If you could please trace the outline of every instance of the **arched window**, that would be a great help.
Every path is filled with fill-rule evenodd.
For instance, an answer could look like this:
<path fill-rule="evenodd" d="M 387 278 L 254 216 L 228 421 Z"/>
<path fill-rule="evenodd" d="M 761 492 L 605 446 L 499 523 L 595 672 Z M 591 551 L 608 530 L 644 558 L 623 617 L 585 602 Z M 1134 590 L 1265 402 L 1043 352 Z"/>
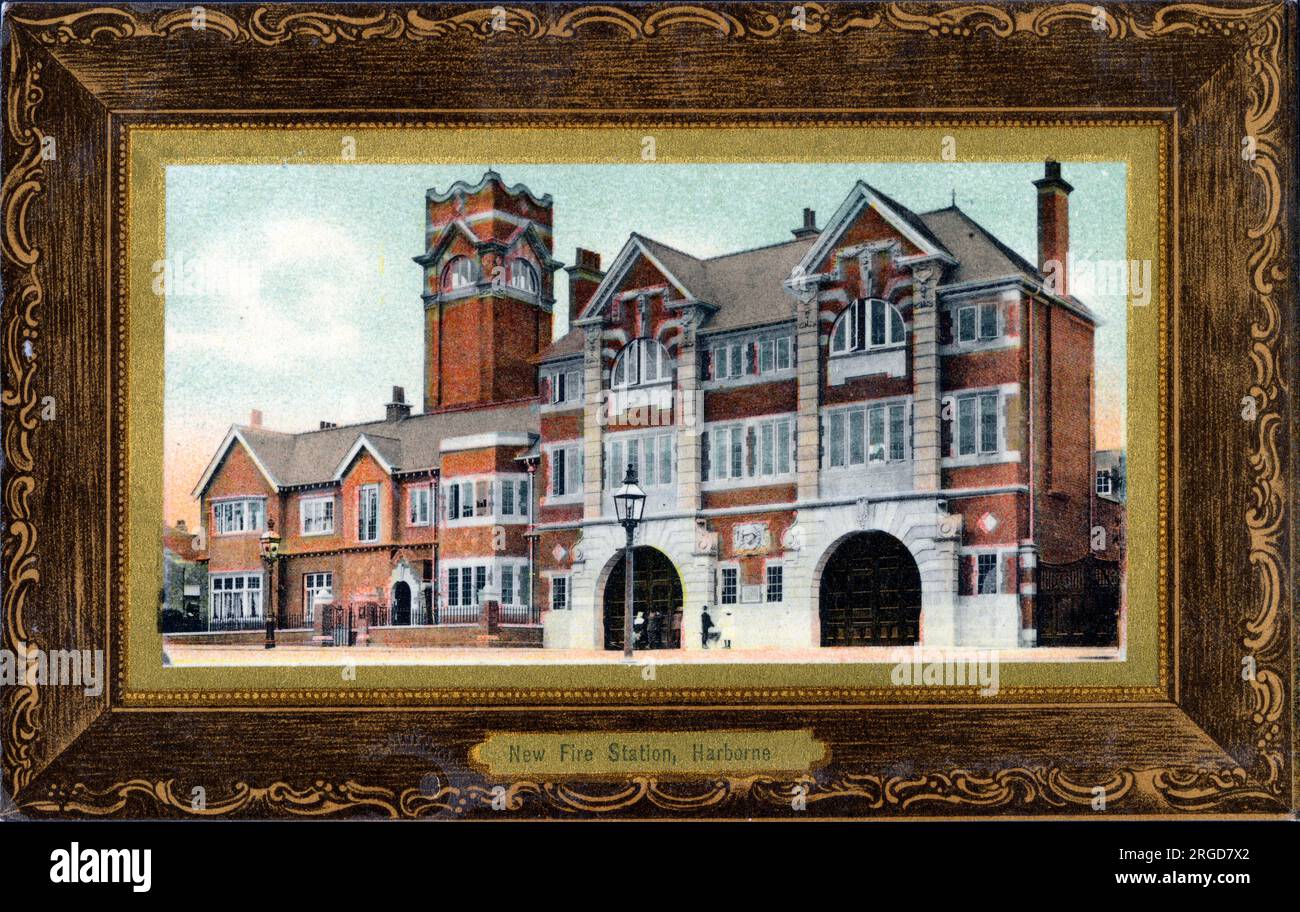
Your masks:
<path fill-rule="evenodd" d="M 531 265 L 525 260 L 516 258 L 510 262 L 509 279 L 510 286 L 528 294 L 537 294 L 539 285 L 537 273 Z"/>
<path fill-rule="evenodd" d="M 455 290 L 467 287 L 476 282 L 476 271 L 474 263 L 467 257 L 459 256 L 452 259 L 444 271 L 443 284 L 445 290 Z"/>
<path fill-rule="evenodd" d="M 905 341 L 905 325 L 900 312 L 895 306 L 881 299 L 858 299 L 851 303 L 835 324 L 831 337 L 831 354 L 838 354 L 890 347 L 901 344 Z"/>
<path fill-rule="evenodd" d="M 642 338 L 634 340 L 625 347 L 615 362 L 611 378 L 611 386 L 616 389 L 623 389 L 671 381 L 672 361 L 663 345 L 653 339 Z"/>

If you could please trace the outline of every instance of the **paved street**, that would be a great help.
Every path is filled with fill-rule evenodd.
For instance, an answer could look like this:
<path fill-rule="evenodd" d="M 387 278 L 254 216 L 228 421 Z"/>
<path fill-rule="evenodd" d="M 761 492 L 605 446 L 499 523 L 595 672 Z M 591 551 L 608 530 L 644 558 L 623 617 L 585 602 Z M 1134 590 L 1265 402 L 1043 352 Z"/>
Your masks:
<path fill-rule="evenodd" d="M 172 667 L 254 666 L 409 665 L 466 665 L 543 664 L 548 665 L 609 664 L 623 661 L 620 654 L 604 651 L 523 649 L 519 648 L 430 648 L 382 646 L 352 647 L 279 646 L 271 650 L 258 646 L 171 645 L 165 651 Z M 657 650 L 638 653 L 635 661 L 661 664 L 770 663 L 878 663 L 895 664 L 903 660 L 916 661 L 913 649 L 872 647 L 799 650 Z M 1001 651 L 997 656 L 1001 662 L 1054 662 L 1115 660 L 1122 657 L 1118 648 L 1101 649 L 1014 649 Z M 989 659 L 988 650 L 962 649 L 922 651 L 921 662 L 966 659 Z"/>

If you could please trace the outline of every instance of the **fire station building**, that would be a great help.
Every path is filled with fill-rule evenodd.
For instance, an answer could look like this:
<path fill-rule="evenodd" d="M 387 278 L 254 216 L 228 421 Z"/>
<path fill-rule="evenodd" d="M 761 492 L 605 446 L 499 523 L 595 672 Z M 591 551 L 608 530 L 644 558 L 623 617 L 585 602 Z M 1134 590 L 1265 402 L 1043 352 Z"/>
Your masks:
<path fill-rule="evenodd" d="M 810 210 L 792 236 L 763 247 L 705 259 L 634 233 L 608 266 L 584 249 L 568 267 L 552 258 L 552 198 L 506 183 L 495 172 L 426 195 L 426 244 L 415 260 L 424 273 L 424 390 L 419 415 L 396 387 L 383 420 L 298 433 L 273 432 L 256 421 L 232 428 L 195 489 L 207 524 L 210 631 L 252 631 L 271 616 L 286 637 L 328 639 L 325 615 L 362 617 L 367 641 L 419 645 L 526 645 L 586 651 L 623 648 L 625 532 L 615 519 L 611 496 L 631 464 L 648 498 L 632 556 L 635 629 L 639 649 L 791 649 L 905 645 L 1009 647 L 1036 645 L 1035 582 L 1039 561 L 1061 565 L 1087 556 L 1096 489 L 1093 466 L 1094 315 L 1068 291 L 1068 184 L 1052 161 L 1024 193 L 1038 200 L 1038 264 L 1025 261 L 956 206 L 919 214 L 860 181 L 821 228 Z M 567 270 L 569 331 L 553 341 L 554 275 Z M 492 606 L 492 636 L 482 637 L 485 606 Z"/>

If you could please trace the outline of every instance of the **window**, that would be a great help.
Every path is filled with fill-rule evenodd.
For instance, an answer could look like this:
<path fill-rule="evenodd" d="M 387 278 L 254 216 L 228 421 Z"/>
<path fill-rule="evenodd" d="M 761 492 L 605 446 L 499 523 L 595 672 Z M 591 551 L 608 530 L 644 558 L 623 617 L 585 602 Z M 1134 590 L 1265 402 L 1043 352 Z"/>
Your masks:
<path fill-rule="evenodd" d="M 1111 474 L 1109 470 L 1098 470 L 1096 473 L 1096 494 L 1104 496 L 1108 496 L 1112 494 L 1113 486 L 1113 482 Z"/>
<path fill-rule="evenodd" d="M 783 565 L 767 565 L 766 570 L 766 590 L 765 599 L 767 603 L 783 602 Z"/>
<path fill-rule="evenodd" d="M 211 577 L 211 615 L 214 620 L 223 620 L 245 618 L 260 618 L 262 614 L 262 574 L 224 574 Z"/>
<path fill-rule="evenodd" d="M 1000 337 L 999 316 L 999 306 L 995 301 L 976 305 L 964 306 L 958 309 L 958 341 L 962 343 L 991 340 Z"/>
<path fill-rule="evenodd" d="M 611 386 L 616 389 L 622 389 L 671 381 L 672 361 L 663 345 L 655 340 L 642 338 L 634 340 L 625 346 L 615 362 L 611 378 Z"/>
<path fill-rule="evenodd" d="M 582 490 L 583 484 L 582 454 L 581 446 L 576 445 L 556 447 L 550 451 L 550 493 L 552 497 L 562 497 L 578 495 Z"/>
<path fill-rule="evenodd" d="M 408 493 L 408 524 L 414 526 L 424 526 L 430 524 L 431 512 L 431 490 L 429 486 L 418 486 L 410 489 Z"/>
<path fill-rule="evenodd" d="M 607 489 L 614 490 L 621 486 L 629 463 L 635 465 L 639 484 L 644 488 L 671 485 L 673 481 L 674 465 L 674 438 L 671 432 L 631 436 L 621 436 L 609 442 L 606 447 Z"/>
<path fill-rule="evenodd" d="M 502 483 L 501 490 L 501 511 L 503 515 L 511 515 L 515 512 L 514 483 L 508 481 Z"/>
<path fill-rule="evenodd" d="M 708 476 L 710 480 L 716 480 L 744 477 L 744 428 L 741 424 L 732 426 L 715 428 L 709 431 L 709 443 L 712 448 Z"/>
<path fill-rule="evenodd" d="M 582 396 L 581 372 L 576 370 L 554 373 L 550 378 L 550 404 L 560 404 L 581 402 Z"/>
<path fill-rule="evenodd" d="M 838 320 L 832 332 L 831 354 L 841 354 L 890 347 L 904 343 L 906 331 L 904 321 L 898 309 L 884 300 L 876 299 L 858 299 L 851 303 Z"/>
<path fill-rule="evenodd" d="M 569 608 L 568 597 L 568 577 L 564 576 L 556 576 L 551 578 L 551 597 L 550 608 L 558 610 L 563 610 Z"/>
<path fill-rule="evenodd" d="M 358 510 L 358 540 L 362 542 L 370 542 L 377 541 L 379 537 L 379 485 L 364 485 L 359 489 L 358 496 L 359 501 Z"/>
<path fill-rule="evenodd" d="M 501 583 L 500 587 L 501 603 L 509 605 L 515 604 L 514 567 L 507 565 L 501 568 Z"/>
<path fill-rule="evenodd" d="M 827 424 L 828 446 L 831 468 L 902 461 L 907 458 L 907 434 L 906 406 L 903 402 L 845 409 L 830 413 Z"/>
<path fill-rule="evenodd" d="M 448 567 L 446 589 L 448 607 L 466 607 L 478 604 L 481 591 L 491 580 L 490 568 L 486 565 Z M 503 601 L 505 601 L 504 589 L 505 583 L 503 579 Z M 513 591 L 513 576 L 510 584 Z"/>
<path fill-rule="evenodd" d="M 476 270 L 473 262 L 469 258 L 461 256 L 453 259 L 448 265 L 444 273 L 444 290 L 456 290 L 468 287 L 476 282 Z"/>
<path fill-rule="evenodd" d="M 759 452 L 757 459 L 756 475 L 764 476 L 787 474 L 791 471 L 791 448 L 793 419 L 788 418 L 759 421 L 757 425 Z"/>
<path fill-rule="evenodd" d="M 997 569 L 998 559 L 996 554 L 981 553 L 977 557 L 977 586 L 976 590 L 978 594 L 996 594 L 998 590 L 998 574 Z"/>
<path fill-rule="evenodd" d="M 787 475 L 794 471 L 794 419 L 790 417 L 754 420 L 749 423 L 709 428 L 701 437 L 701 445 L 704 456 L 703 481 Z"/>
<path fill-rule="evenodd" d="M 721 571 L 721 579 L 720 600 L 721 604 L 736 604 L 738 600 L 738 568 L 732 567 L 723 567 Z"/>
<path fill-rule="evenodd" d="M 447 484 L 447 505 L 446 516 L 449 521 L 475 516 L 474 484 L 472 481 L 460 481 Z"/>
<path fill-rule="evenodd" d="M 537 273 L 527 261 L 520 259 L 513 259 L 510 264 L 509 282 L 511 287 L 529 294 L 536 294 L 539 286 Z"/>
<path fill-rule="evenodd" d="M 334 526 L 334 497 L 316 497 L 303 500 L 300 505 L 300 513 L 301 531 L 303 535 L 319 535 L 333 532 Z"/>
<path fill-rule="evenodd" d="M 517 507 L 518 515 L 528 517 L 530 510 L 530 506 L 529 485 L 527 480 L 516 481 Z"/>
<path fill-rule="evenodd" d="M 323 602 L 327 603 L 332 601 L 332 572 L 327 572 L 304 573 L 304 607 L 303 618 L 305 623 L 310 624 L 314 622 L 316 604 Z"/>
<path fill-rule="evenodd" d="M 994 453 L 999 450 L 998 407 L 998 393 L 991 392 L 958 397 L 958 455 L 969 455 Z"/>
<path fill-rule="evenodd" d="M 710 347 L 706 374 L 708 379 L 723 379 L 736 378 L 748 375 L 762 375 L 790 369 L 793 365 L 791 337 L 785 336 L 774 338 L 760 339 L 756 336 L 716 343 Z"/>
<path fill-rule="evenodd" d="M 220 535 L 259 531 L 264 530 L 265 518 L 264 498 L 252 498 L 243 500 L 225 500 L 213 504 L 215 534 Z"/>

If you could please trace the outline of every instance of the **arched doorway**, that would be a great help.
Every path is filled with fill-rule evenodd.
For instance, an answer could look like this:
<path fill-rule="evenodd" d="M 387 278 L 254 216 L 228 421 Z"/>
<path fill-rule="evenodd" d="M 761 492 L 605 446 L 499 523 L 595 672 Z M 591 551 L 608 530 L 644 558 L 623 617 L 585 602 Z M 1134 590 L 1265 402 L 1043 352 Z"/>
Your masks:
<path fill-rule="evenodd" d="M 636 650 L 681 648 L 683 589 L 676 568 L 664 553 L 652 547 L 642 546 L 633 549 L 633 588 L 634 620 L 640 615 L 640 621 L 634 624 Z M 623 650 L 624 640 L 625 563 L 621 553 L 615 560 L 604 586 L 604 641 L 606 650 Z"/>
<path fill-rule="evenodd" d="M 915 561 L 903 542 L 887 533 L 873 531 L 852 534 L 838 545 L 822 571 L 819 589 L 820 645 L 825 646 L 887 646 L 910 645 L 918 641 L 921 600 L 920 574 Z"/>
<path fill-rule="evenodd" d="M 404 581 L 399 581 L 393 585 L 391 620 L 391 624 L 398 626 L 411 625 L 411 590 L 409 584 Z"/>

